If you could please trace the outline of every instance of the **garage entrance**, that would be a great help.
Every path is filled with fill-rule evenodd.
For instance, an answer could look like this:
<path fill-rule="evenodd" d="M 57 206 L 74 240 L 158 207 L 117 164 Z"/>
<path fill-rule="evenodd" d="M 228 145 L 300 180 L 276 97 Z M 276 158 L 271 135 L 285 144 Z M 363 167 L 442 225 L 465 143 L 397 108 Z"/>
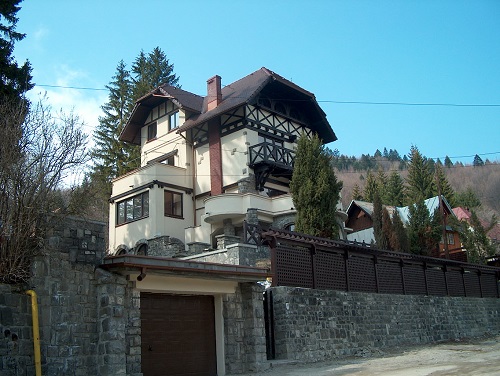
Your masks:
<path fill-rule="evenodd" d="M 209 295 L 183 295 L 161 294 L 141 292 L 141 329 L 142 371 L 144 376 L 217 376 L 216 357 L 214 297 Z"/>

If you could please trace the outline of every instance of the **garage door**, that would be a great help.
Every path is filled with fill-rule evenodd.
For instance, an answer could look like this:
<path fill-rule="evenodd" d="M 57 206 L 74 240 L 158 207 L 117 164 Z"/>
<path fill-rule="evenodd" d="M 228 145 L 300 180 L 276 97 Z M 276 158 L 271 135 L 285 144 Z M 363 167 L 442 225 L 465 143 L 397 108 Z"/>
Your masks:
<path fill-rule="evenodd" d="M 142 371 L 144 376 L 181 376 L 216 376 L 216 356 L 214 318 L 214 296 L 176 295 L 145 293 L 141 293 L 141 321 Z"/>

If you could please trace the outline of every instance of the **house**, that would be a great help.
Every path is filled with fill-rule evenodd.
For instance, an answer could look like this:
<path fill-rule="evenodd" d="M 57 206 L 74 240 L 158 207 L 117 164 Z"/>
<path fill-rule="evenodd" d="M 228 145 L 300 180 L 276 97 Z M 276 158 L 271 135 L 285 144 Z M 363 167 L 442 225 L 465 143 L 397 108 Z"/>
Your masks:
<path fill-rule="evenodd" d="M 253 234 L 247 229 L 271 226 L 282 229 L 293 229 L 296 214 L 289 187 L 294 165 L 294 151 L 298 137 L 316 134 L 326 143 L 337 139 L 314 95 L 266 68 L 261 69 L 222 88 L 221 77 L 215 76 L 207 81 L 207 95 L 200 96 L 179 88 L 163 85 L 138 100 L 120 136 L 120 140 L 141 146 L 141 167 L 113 180 L 109 221 L 109 255 L 104 261 L 103 268 L 126 277 L 140 306 L 142 375 L 165 374 L 164 370 L 177 374 L 221 375 L 260 369 L 266 359 L 265 330 L 262 299 L 262 283 L 269 277 L 270 249 L 244 241 Z M 338 222 L 343 223 L 345 214 L 338 208 Z"/>
<path fill-rule="evenodd" d="M 110 201 L 109 248 L 111 254 L 144 254 L 174 257 L 191 256 L 207 250 L 219 249 L 242 241 L 244 233 L 243 224 L 250 217 L 255 224 L 290 229 L 294 226 L 295 209 L 289 191 L 289 184 L 293 171 L 294 151 L 298 137 L 315 133 L 327 144 L 337 139 L 314 95 L 266 68 L 261 69 L 222 88 L 221 77 L 215 76 L 207 81 L 207 96 L 200 96 L 175 87 L 163 85 L 138 100 L 129 119 L 120 136 L 120 140 L 141 146 L 141 167 L 114 180 Z M 341 208 L 339 208 L 339 222 L 343 223 Z"/>
<path fill-rule="evenodd" d="M 347 209 L 347 218 L 345 226 L 348 240 L 362 242 L 369 244 L 375 241 L 373 229 L 373 203 L 357 200 L 352 200 Z M 466 261 L 466 255 L 461 246 L 458 232 L 454 230 L 448 225 L 446 225 L 446 239 L 448 251 L 451 259 L 459 261 Z M 384 206 L 392 217 L 396 210 L 404 225 L 409 222 L 409 206 L 404 207 Z M 433 214 L 440 206 L 440 201 L 439 196 L 435 196 L 424 201 L 429 213 Z M 446 250 L 444 242 L 442 238 L 439 244 L 439 252 L 436 250 L 432 250 L 431 256 L 436 257 L 445 257 Z M 454 214 L 446 199 L 442 196 L 443 212 L 446 217 Z"/>

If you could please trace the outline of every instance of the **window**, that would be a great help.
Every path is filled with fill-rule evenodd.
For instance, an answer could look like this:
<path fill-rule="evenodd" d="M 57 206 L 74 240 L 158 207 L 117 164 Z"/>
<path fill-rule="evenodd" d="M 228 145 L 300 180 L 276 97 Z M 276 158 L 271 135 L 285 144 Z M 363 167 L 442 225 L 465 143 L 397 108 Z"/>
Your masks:
<path fill-rule="evenodd" d="M 157 123 L 155 122 L 148 125 L 148 131 L 147 140 L 149 141 L 156 138 L 157 134 Z"/>
<path fill-rule="evenodd" d="M 179 112 L 177 111 L 169 115 L 169 131 L 170 131 L 177 128 L 179 125 Z"/>
<path fill-rule="evenodd" d="M 117 204 L 117 218 L 116 222 L 118 226 L 119 225 L 141 219 L 149 216 L 149 192 L 145 192 L 140 194 L 119 202 Z"/>
<path fill-rule="evenodd" d="M 182 194 L 176 192 L 164 190 L 164 215 L 167 216 L 183 218 L 183 213 Z"/>

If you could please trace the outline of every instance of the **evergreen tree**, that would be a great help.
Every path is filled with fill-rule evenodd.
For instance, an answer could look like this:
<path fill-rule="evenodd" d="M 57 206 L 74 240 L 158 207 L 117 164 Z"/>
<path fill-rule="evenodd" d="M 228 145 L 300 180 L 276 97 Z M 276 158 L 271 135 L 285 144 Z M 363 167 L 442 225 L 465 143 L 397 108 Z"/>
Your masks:
<path fill-rule="evenodd" d="M 353 187 L 352 196 L 352 200 L 363 200 L 363 197 L 362 192 L 358 184 L 356 182 L 355 185 Z"/>
<path fill-rule="evenodd" d="M 373 206 L 373 211 L 372 216 L 374 236 L 376 245 L 379 249 L 387 249 L 388 244 L 385 237 L 383 233 L 382 212 L 382 204 L 380 196 L 377 191 L 374 195 Z"/>
<path fill-rule="evenodd" d="M 365 181 L 365 185 L 363 195 L 365 201 L 369 202 L 373 202 L 375 194 L 378 192 L 378 186 L 377 181 L 375 177 L 371 171 L 368 171 Z"/>
<path fill-rule="evenodd" d="M 451 207 L 455 207 L 456 203 L 455 198 L 455 192 L 446 178 L 445 174 L 442 168 L 438 165 L 436 165 L 435 173 L 436 181 L 435 188 L 436 186 L 435 195 L 439 195 L 439 191 L 446 199 L 451 206 Z"/>
<path fill-rule="evenodd" d="M 486 262 L 486 258 L 495 254 L 495 248 L 487 234 L 492 228 L 496 225 L 497 221 L 495 216 L 492 217 L 490 223 L 484 227 L 474 211 L 471 211 L 471 216 L 469 222 L 461 221 L 457 227 L 456 222 L 454 228 L 458 229 L 460 234 L 460 238 L 463 245 L 467 252 L 468 261 L 472 263 L 485 264 Z"/>
<path fill-rule="evenodd" d="M 409 241 L 408 237 L 407 232 L 397 210 L 393 214 L 392 222 L 393 228 L 393 235 L 391 239 L 391 246 L 394 251 L 409 252 L 410 248 L 409 245 Z"/>
<path fill-rule="evenodd" d="M 478 154 L 476 154 L 473 161 L 473 166 L 477 167 L 478 166 L 483 166 L 484 164 L 483 160 L 481 158 Z"/>
<path fill-rule="evenodd" d="M 383 204 L 386 204 L 387 199 L 386 196 L 386 190 L 388 182 L 388 180 L 387 176 L 381 167 L 380 169 L 379 167 L 377 174 L 376 181 L 377 179 L 377 191 Z"/>
<path fill-rule="evenodd" d="M 410 252 L 416 254 L 429 256 L 432 250 L 437 247 L 442 234 L 442 229 L 440 219 L 439 208 L 431 215 L 425 205 L 423 199 L 415 204 L 409 206 L 409 220 L 407 229 L 410 246 Z"/>
<path fill-rule="evenodd" d="M 384 147 L 383 152 L 383 156 L 384 158 L 388 158 L 389 156 L 389 154 L 386 147 Z"/>
<path fill-rule="evenodd" d="M 28 102 L 24 98 L 24 94 L 31 89 L 35 85 L 31 82 L 32 78 L 31 73 L 32 69 L 28 60 L 21 66 L 18 65 L 13 56 L 14 46 L 15 43 L 24 39 L 25 35 L 16 31 L 16 25 L 18 21 L 17 13 L 21 8 L 19 5 L 22 0 L 2 0 L 0 7 L 0 101 L 0 105 L 4 105 L 15 106 L 19 105 L 23 108 L 27 108 Z M 6 121 L 2 119 L 0 124 L 5 126 Z"/>
<path fill-rule="evenodd" d="M 101 201 L 108 198 L 111 191 L 111 179 L 124 174 L 140 166 L 140 150 L 138 146 L 122 142 L 118 139 L 132 111 L 136 100 L 148 93 L 155 88 L 163 84 L 178 86 L 178 78 L 173 72 L 173 67 L 162 50 L 157 47 L 147 55 L 141 50 L 132 67 L 133 76 L 127 69 L 123 60 L 118 63 L 116 72 L 111 81 L 106 87 L 109 91 L 108 102 L 102 106 L 103 114 L 99 119 L 99 124 L 94 134 L 95 146 L 92 152 L 94 163 L 90 176 L 92 184 L 96 187 L 97 192 L 102 191 Z"/>
<path fill-rule="evenodd" d="M 482 205 L 479 199 L 473 189 L 469 186 L 463 191 L 459 192 L 455 195 L 456 199 L 456 205 L 459 206 L 469 209 L 477 208 Z"/>
<path fill-rule="evenodd" d="M 433 196 L 435 191 L 435 186 L 432 172 L 427 159 L 421 154 L 416 146 L 412 146 L 410 150 L 407 183 L 407 203 L 411 204 L 422 201 Z"/>
<path fill-rule="evenodd" d="M 448 168 L 450 168 L 454 165 L 453 164 L 451 160 L 448 156 L 446 156 L 444 161 L 444 165 Z"/>
<path fill-rule="evenodd" d="M 395 250 L 394 245 L 397 245 L 395 241 L 394 240 L 394 231 L 392 222 L 388 211 L 387 208 L 383 207 L 382 212 L 382 232 L 385 244 L 386 244 L 386 249 L 391 250 Z"/>
<path fill-rule="evenodd" d="M 388 179 L 387 185 L 385 189 L 385 204 L 393 206 L 403 206 L 404 198 L 404 184 L 403 180 L 398 172 L 393 171 Z"/>
<path fill-rule="evenodd" d="M 304 135 L 299 138 L 297 148 L 293 174 L 290 184 L 290 189 L 295 207 L 297 211 L 296 227 L 297 231 L 311 235 L 332 238 L 339 238 L 339 229 L 335 214 L 343 183 L 339 181 L 330 166 L 330 161 L 319 138 L 316 134 L 310 139 Z"/>
<path fill-rule="evenodd" d="M 155 88 L 163 84 L 179 87 L 178 83 L 179 79 L 173 71 L 174 65 L 170 64 L 164 52 L 159 47 L 155 47 L 147 56 L 142 49 L 132 66 L 133 92 L 133 97 L 134 101 L 145 95 Z"/>
<path fill-rule="evenodd" d="M 379 149 L 377 149 L 374 154 L 374 157 L 378 159 L 382 157 L 382 154 Z"/>
<path fill-rule="evenodd" d="M 105 87 L 109 90 L 108 101 L 101 108 L 105 115 L 99 117 L 99 124 L 94 133 L 95 147 L 92 152 L 94 163 L 92 178 L 93 183 L 99 182 L 107 194 L 110 194 L 111 186 L 111 180 L 132 170 L 140 166 L 140 150 L 138 146 L 122 142 L 118 138 L 125 125 L 132 108 L 132 84 L 130 75 L 123 60 L 118 63 L 115 75 L 110 83 Z"/>

